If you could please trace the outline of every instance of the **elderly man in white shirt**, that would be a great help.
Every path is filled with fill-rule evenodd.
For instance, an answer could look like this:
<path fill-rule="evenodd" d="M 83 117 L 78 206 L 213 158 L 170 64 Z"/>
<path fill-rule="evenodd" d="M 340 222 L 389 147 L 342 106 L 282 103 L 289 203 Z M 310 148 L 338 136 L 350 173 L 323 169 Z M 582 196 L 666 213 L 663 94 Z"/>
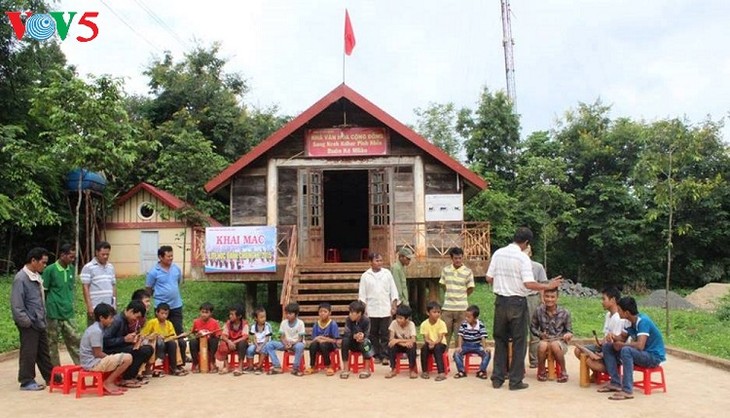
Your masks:
<path fill-rule="evenodd" d="M 508 357 L 508 340 L 512 338 L 513 360 L 509 366 L 509 390 L 520 390 L 530 386 L 522 381 L 525 375 L 526 331 L 528 316 L 527 297 L 531 290 L 544 290 L 556 288 L 563 282 L 560 275 L 546 283 L 539 283 L 534 280 L 531 260 L 523 251 L 533 239 L 533 232 L 528 228 L 522 227 L 517 229 L 511 244 L 496 251 L 493 255 L 486 276 L 488 282 L 493 285 L 493 290 L 496 295 L 495 304 L 493 334 L 495 342 L 494 370 L 491 378 L 493 387 L 498 390 L 503 384 L 506 376 Z"/>
<path fill-rule="evenodd" d="M 366 304 L 366 313 L 370 320 L 370 328 L 369 337 L 373 347 L 374 353 L 373 357 L 375 362 L 382 362 L 384 366 L 388 364 L 388 349 L 389 327 L 399 301 L 397 288 L 393 276 L 388 269 L 382 268 L 383 260 L 381 255 L 377 253 L 371 253 L 369 256 L 371 267 L 361 275 L 358 299 Z"/>

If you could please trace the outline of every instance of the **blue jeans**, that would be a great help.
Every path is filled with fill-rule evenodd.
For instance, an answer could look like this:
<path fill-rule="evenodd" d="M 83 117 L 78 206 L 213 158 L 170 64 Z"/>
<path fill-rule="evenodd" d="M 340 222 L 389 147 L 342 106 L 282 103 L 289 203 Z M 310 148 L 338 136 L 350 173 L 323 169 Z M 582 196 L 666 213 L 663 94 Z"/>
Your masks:
<path fill-rule="evenodd" d="M 256 353 L 256 349 L 258 345 L 254 343 L 255 344 L 249 344 L 246 351 L 246 357 L 250 359 L 254 358 L 254 357 Z M 261 348 L 260 355 L 267 355 L 266 346 L 268 343 Z"/>
<path fill-rule="evenodd" d="M 280 341 L 271 341 L 267 343 L 263 350 L 269 357 L 274 368 L 280 368 L 281 364 L 275 351 L 284 351 L 284 344 Z M 294 369 L 298 370 L 299 368 L 304 349 L 304 342 L 296 342 L 292 347 L 295 355 L 294 362 Z"/>
<path fill-rule="evenodd" d="M 453 354 L 453 358 L 456 365 L 457 370 L 460 372 L 464 372 L 464 358 L 466 354 L 472 353 L 476 354 L 481 357 L 481 361 L 479 370 L 485 373 L 491 358 L 490 352 L 484 350 L 483 346 L 479 343 L 464 343 L 460 352 Z"/>
<path fill-rule="evenodd" d="M 657 366 L 660 362 L 648 353 L 629 346 L 622 347 L 620 351 L 614 350 L 612 343 L 604 343 L 602 351 L 604 363 L 607 371 L 611 377 L 610 384 L 617 387 L 621 386 L 622 390 L 630 395 L 633 391 L 633 373 L 635 364 L 643 367 L 652 368 Z M 620 379 L 618 372 L 618 364 L 621 364 L 623 368 L 623 375 Z"/>

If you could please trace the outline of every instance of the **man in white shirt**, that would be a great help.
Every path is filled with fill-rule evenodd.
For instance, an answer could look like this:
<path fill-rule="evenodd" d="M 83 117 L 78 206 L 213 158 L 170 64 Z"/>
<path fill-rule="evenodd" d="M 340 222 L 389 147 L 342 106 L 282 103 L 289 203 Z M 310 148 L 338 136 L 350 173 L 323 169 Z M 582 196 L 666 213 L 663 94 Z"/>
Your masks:
<path fill-rule="evenodd" d="M 606 370 L 601 351 L 601 347 L 604 343 L 616 341 L 622 341 L 626 339 L 626 328 L 631 324 L 626 320 L 621 318 L 618 312 L 618 302 L 621 298 L 621 292 L 615 287 L 607 287 L 602 290 L 602 306 L 606 311 L 603 329 L 603 339 L 599 341 L 600 345 L 591 344 L 584 347 L 597 355 L 587 358 L 586 362 L 589 368 L 595 372 L 605 372 Z M 583 351 L 579 348 L 575 348 L 575 356 L 579 358 Z"/>
<path fill-rule="evenodd" d="M 509 366 L 509 390 L 520 390 L 530 386 L 522 381 L 525 375 L 526 329 L 529 318 L 526 298 L 531 290 L 538 291 L 557 288 L 563 280 L 560 275 L 546 283 L 539 283 L 534 280 L 531 260 L 523 251 L 533 239 L 533 233 L 529 228 L 521 227 L 516 230 L 512 243 L 496 251 L 493 255 L 486 276 L 488 283 L 493 284 L 493 290 L 496 294 L 493 333 L 495 344 L 494 370 L 491 378 L 493 387 L 497 389 L 502 386 L 506 377 L 508 358 L 508 340 L 512 338 L 513 360 Z"/>
<path fill-rule="evenodd" d="M 373 347 L 374 353 L 373 357 L 375 362 L 381 362 L 385 365 L 389 364 L 388 348 L 389 328 L 392 317 L 398 304 L 398 291 L 393 276 L 388 269 L 382 268 L 383 260 L 381 255 L 377 253 L 371 253 L 369 256 L 371 267 L 361 275 L 358 299 L 366 304 L 366 313 L 370 320 L 370 330 L 369 337 Z"/>

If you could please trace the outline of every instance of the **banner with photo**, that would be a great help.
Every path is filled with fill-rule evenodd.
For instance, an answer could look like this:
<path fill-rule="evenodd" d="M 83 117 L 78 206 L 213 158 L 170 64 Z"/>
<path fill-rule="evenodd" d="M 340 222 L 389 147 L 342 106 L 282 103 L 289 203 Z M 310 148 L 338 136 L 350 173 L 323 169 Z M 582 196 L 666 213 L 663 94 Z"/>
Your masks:
<path fill-rule="evenodd" d="M 205 244 L 205 273 L 229 273 L 276 272 L 277 240 L 277 228 L 272 226 L 250 226 L 246 227 L 206 227 Z"/>

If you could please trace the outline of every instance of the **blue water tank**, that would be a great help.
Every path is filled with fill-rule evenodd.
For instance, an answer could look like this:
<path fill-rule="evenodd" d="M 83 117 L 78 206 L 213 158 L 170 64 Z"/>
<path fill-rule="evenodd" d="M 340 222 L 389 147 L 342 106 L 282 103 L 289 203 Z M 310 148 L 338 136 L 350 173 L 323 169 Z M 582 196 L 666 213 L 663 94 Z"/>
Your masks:
<path fill-rule="evenodd" d="M 107 184 L 106 179 L 101 174 L 84 169 L 79 168 L 73 170 L 66 175 L 66 189 L 70 191 L 77 191 L 80 183 L 82 190 L 89 190 L 99 192 L 103 192 Z"/>

